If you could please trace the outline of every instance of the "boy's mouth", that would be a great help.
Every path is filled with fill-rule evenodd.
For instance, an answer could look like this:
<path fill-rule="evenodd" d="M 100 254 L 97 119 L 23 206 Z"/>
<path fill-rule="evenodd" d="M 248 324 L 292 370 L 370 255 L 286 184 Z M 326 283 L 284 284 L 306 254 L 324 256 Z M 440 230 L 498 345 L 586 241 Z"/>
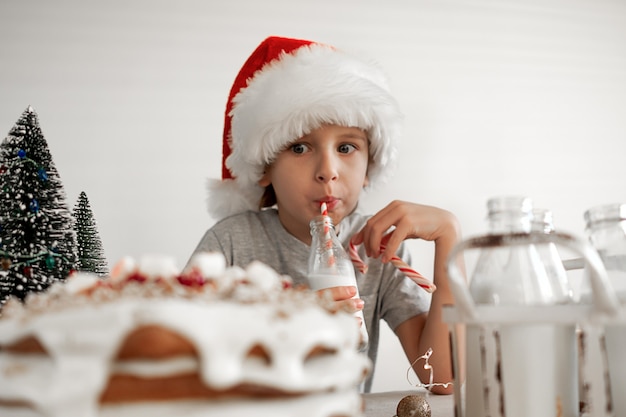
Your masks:
<path fill-rule="evenodd" d="M 328 211 L 332 211 L 337 205 L 340 201 L 340 200 L 334 197 L 326 197 L 317 201 L 320 205 L 325 202 Z"/>

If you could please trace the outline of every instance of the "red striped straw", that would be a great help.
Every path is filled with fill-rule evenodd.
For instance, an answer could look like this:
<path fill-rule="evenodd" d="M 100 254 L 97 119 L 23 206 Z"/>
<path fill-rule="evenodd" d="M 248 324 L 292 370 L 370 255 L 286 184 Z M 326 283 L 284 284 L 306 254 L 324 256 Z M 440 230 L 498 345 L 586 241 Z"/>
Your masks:
<path fill-rule="evenodd" d="M 436 287 L 434 283 L 413 269 L 400 258 L 394 254 L 390 261 L 392 264 L 406 276 L 412 280 L 418 285 L 428 292 L 431 293 L 435 291 Z M 381 245 L 380 249 L 384 252 L 386 248 L 386 245 Z"/>
<path fill-rule="evenodd" d="M 320 206 L 321 213 L 323 217 L 324 227 L 324 232 L 325 244 L 328 255 L 328 266 L 334 266 L 336 262 L 334 254 L 332 250 L 332 241 L 330 232 L 331 224 L 331 220 L 328 215 L 327 204 L 323 201 Z"/>
<path fill-rule="evenodd" d="M 359 271 L 363 274 L 367 273 L 368 268 L 368 264 L 363 261 L 359 255 L 355 245 L 351 242 L 349 244 L 349 255 L 351 260 L 353 264 L 357 269 Z"/>
<path fill-rule="evenodd" d="M 395 254 L 390 261 L 399 271 L 412 280 L 419 286 L 428 292 L 431 293 L 435 291 L 436 287 L 434 283 L 413 269 Z M 357 269 L 364 274 L 367 272 L 368 266 L 360 257 L 354 244 L 350 242 L 349 250 L 350 258 Z M 380 249 L 383 253 L 386 248 L 386 244 L 381 244 Z"/>

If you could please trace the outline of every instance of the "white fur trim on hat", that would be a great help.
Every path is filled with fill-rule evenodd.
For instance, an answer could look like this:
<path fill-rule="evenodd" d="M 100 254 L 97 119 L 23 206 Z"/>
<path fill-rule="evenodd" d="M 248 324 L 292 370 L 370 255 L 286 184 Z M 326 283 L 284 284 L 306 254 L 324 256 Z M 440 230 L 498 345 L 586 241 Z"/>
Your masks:
<path fill-rule="evenodd" d="M 214 190 L 210 202 L 210 211 L 214 217 L 219 218 L 242 211 L 243 206 L 256 211 L 263 191 L 257 183 L 261 179 L 266 165 L 271 163 L 277 154 L 290 143 L 326 123 L 361 128 L 369 134 L 371 163 L 367 170 L 371 186 L 387 177 L 396 155 L 396 144 L 401 132 L 402 116 L 396 101 L 389 92 L 385 75 L 375 62 L 363 60 L 323 44 L 313 44 L 301 47 L 291 53 L 282 53 L 279 58 L 265 65 L 233 99 L 232 122 L 230 144 L 233 151 L 226 160 L 226 165 L 235 179 L 219 185 L 221 198 L 216 198 Z M 258 199 L 251 205 L 218 201 L 224 198 L 247 202 L 258 195 Z"/>
<path fill-rule="evenodd" d="M 258 210 L 259 203 L 265 189 L 257 185 L 242 187 L 239 182 L 233 179 L 220 180 L 214 179 L 209 179 L 207 185 L 208 193 L 209 211 L 212 217 L 217 220 L 225 218 L 231 215 L 251 210 Z"/>

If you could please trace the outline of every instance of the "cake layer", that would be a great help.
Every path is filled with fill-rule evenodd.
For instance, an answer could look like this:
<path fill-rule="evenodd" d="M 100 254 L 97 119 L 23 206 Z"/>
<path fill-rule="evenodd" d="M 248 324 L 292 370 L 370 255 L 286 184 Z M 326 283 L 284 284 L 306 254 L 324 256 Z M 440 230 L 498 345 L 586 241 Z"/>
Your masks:
<path fill-rule="evenodd" d="M 204 401 L 185 401 L 142 403 L 133 403 L 102 406 L 99 411 L 94 411 L 93 417 L 177 417 L 181 416 L 190 417 L 240 417 L 244 416 L 269 417 L 363 417 L 364 402 L 355 389 L 340 392 L 320 393 L 297 397 L 274 399 L 270 398 L 266 399 L 239 399 L 208 402 Z M 4 417 L 45 417 L 48 415 L 35 410 L 23 407 L 8 407 L 0 405 L 0 415 Z M 66 417 L 84 417 L 71 410 L 67 410 Z"/>

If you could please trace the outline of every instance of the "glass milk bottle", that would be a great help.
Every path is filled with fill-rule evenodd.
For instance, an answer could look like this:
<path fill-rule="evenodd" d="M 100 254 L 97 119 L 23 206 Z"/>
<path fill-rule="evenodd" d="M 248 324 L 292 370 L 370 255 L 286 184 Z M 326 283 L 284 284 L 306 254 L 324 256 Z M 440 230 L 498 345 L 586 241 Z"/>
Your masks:
<path fill-rule="evenodd" d="M 311 247 L 308 263 L 308 280 L 311 290 L 319 290 L 339 286 L 354 286 L 358 290 L 354 298 L 359 298 L 358 288 L 353 264 L 349 256 L 343 247 L 336 234 L 334 226 L 330 217 L 321 215 L 313 219 L 310 223 L 310 230 L 312 238 Z M 360 331 L 361 335 L 359 350 L 364 351 L 367 347 L 369 339 L 362 310 L 354 314 L 361 319 Z"/>
<path fill-rule="evenodd" d="M 587 235 L 592 245 L 597 251 L 604 264 L 610 281 L 615 291 L 623 310 L 626 303 L 626 204 L 611 204 L 591 208 L 584 213 Z M 626 384 L 626 355 L 624 351 L 626 344 L 626 323 L 622 322 L 608 324 L 605 328 L 604 341 L 613 408 L 615 416 L 626 416 L 626 396 L 623 391 Z"/>
<path fill-rule="evenodd" d="M 573 290 L 571 285 L 565 268 L 555 243 L 548 243 L 534 245 L 537 251 L 547 273 L 554 297 L 556 302 L 563 302 L 570 303 L 574 301 Z M 542 208 L 533 208 L 532 215 L 531 230 L 535 232 L 550 234 L 555 233 L 552 211 Z"/>
<path fill-rule="evenodd" d="M 527 323 L 519 322 L 482 327 L 474 325 L 467 325 L 467 341 L 466 416 L 475 417 L 502 412 L 508 417 L 522 417 L 546 415 L 558 415 L 557 411 L 566 417 L 578 416 L 577 360 L 574 325 L 554 325 L 546 318 L 547 323 Z M 495 246 L 481 249 L 469 286 L 469 292 L 476 305 L 501 306 L 505 312 L 507 306 L 546 306 L 568 301 L 568 290 L 558 290 L 562 287 L 547 272 L 558 265 L 560 259 L 542 259 L 537 246 L 529 244 Z M 525 197 L 506 196 L 489 199 L 488 206 L 489 234 L 496 239 L 498 235 L 529 234 L 532 229 L 533 213 L 532 200 Z M 499 380 L 499 389 L 484 386 L 484 380 Z"/>

